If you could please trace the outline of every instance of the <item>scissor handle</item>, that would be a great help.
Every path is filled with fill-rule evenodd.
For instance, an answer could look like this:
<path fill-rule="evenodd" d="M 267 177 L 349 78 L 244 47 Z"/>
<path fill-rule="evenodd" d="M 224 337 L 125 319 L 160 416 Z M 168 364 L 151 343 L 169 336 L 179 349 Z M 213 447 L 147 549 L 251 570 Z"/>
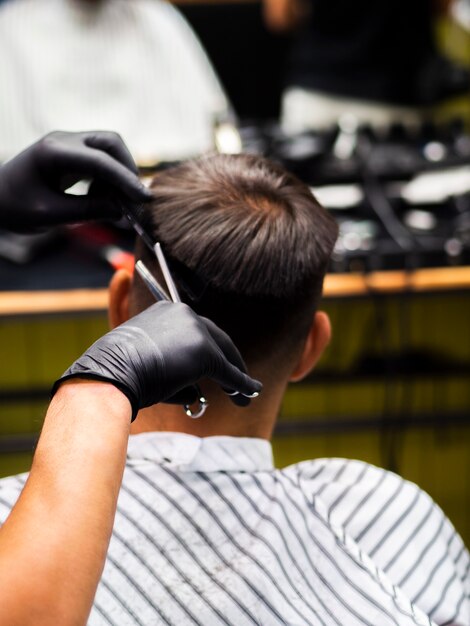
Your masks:
<path fill-rule="evenodd" d="M 187 416 L 193 419 L 199 418 L 203 416 L 208 406 L 208 403 L 204 396 L 201 395 L 199 387 L 197 387 L 199 394 L 199 408 L 197 412 L 193 412 L 188 404 L 184 404 L 184 409 Z"/>

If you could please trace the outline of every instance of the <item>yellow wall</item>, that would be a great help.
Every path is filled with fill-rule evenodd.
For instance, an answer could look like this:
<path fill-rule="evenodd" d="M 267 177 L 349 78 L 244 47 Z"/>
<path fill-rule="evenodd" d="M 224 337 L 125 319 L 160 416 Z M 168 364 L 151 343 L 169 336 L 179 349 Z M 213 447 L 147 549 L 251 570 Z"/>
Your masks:
<path fill-rule="evenodd" d="M 441 359 L 470 364 L 470 293 L 441 295 L 329 301 L 325 307 L 331 315 L 334 331 L 333 341 L 318 370 L 319 374 L 331 372 L 342 377 L 318 384 L 315 374 L 309 381 L 289 387 L 280 416 L 280 433 L 273 439 L 277 465 L 283 466 L 308 458 L 332 456 L 356 458 L 396 470 L 428 491 L 444 509 L 470 545 L 470 383 L 466 374 L 441 377 L 426 375 L 389 378 L 374 377 L 348 378 L 365 349 L 378 356 L 413 349 L 430 350 Z M 108 330 L 104 314 L 90 316 L 4 319 L 0 321 L 0 343 L 2 350 L 0 369 L 0 389 L 49 388 L 53 380 L 96 338 Z M 47 400 L 33 400 L 25 402 L 0 404 L 0 441 L 17 434 L 37 433 L 40 428 Z M 29 469 L 32 454 L 16 454 L 0 454 L 0 475 L 7 475 Z M 381 421 L 385 415 L 399 427 L 395 430 L 385 430 Z M 400 428 L 402 418 L 413 419 L 413 425 Z M 448 419 L 457 413 L 465 419 L 456 424 Z M 436 424 L 422 421 L 422 415 L 435 419 Z M 328 425 L 340 423 L 331 433 Z"/>

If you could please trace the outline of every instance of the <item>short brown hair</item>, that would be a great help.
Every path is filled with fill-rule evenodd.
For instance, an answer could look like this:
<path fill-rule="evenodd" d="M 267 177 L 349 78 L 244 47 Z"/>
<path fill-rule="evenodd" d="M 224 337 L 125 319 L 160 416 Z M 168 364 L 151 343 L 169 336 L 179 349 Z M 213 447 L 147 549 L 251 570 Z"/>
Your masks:
<path fill-rule="evenodd" d="M 324 276 L 337 235 L 337 226 L 334 220 L 318 203 L 307 186 L 275 163 L 252 155 L 214 155 L 191 160 L 157 174 L 152 181 L 154 200 L 145 210 L 145 219 L 156 240 L 160 241 L 169 259 L 183 299 L 198 313 L 210 318 L 231 336 L 247 362 L 263 361 L 279 354 L 288 355 L 305 337 L 321 294 Z M 133 291 L 133 299 L 138 310 L 150 305 L 152 301 L 141 281 L 137 278 Z M 140 240 L 135 253 L 154 271 L 157 264 Z"/>

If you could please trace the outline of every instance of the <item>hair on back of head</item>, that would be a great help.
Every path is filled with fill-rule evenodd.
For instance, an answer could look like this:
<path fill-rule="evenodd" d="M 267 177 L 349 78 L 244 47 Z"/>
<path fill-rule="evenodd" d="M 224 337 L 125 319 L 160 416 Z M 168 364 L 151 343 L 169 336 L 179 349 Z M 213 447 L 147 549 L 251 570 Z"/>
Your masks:
<path fill-rule="evenodd" d="M 162 245 L 168 257 L 206 287 L 198 300 L 193 301 L 181 290 L 182 299 L 188 302 L 195 311 L 210 318 L 230 335 L 247 362 L 262 361 L 279 354 L 289 355 L 305 336 L 320 297 L 326 268 L 337 237 L 337 226 L 333 219 L 318 203 L 307 186 L 275 163 L 263 158 L 250 155 L 212 155 L 184 162 L 155 176 L 151 186 L 154 199 L 145 209 L 144 217 L 147 227 Z M 141 281 L 136 278 L 133 296 L 137 310 L 144 308 L 152 302 Z M 154 272 L 157 264 L 140 240 L 136 252 Z"/>

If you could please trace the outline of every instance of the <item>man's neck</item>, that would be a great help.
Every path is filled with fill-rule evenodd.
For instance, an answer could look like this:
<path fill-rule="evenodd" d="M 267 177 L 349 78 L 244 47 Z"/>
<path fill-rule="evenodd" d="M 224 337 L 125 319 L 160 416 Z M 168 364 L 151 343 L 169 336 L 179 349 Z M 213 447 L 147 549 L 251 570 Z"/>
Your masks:
<path fill-rule="evenodd" d="M 240 437 L 254 437 L 270 440 L 284 392 L 284 388 L 270 390 L 264 389 L 259 398 L 252 400 L 248 407 L 239 407 L 234 405 L 226 395 L 213 385 L 203 387 L 204 396 L 208 399 L 209 405 L 204 416 L 198 419 L 193 419 L 187 416 L 180 405 L 161 404 L 141 410 L 131 428 L 131 434 L 156 431 L 182 432 L 201 437 L 214 436 L 218 435 Z"/>

